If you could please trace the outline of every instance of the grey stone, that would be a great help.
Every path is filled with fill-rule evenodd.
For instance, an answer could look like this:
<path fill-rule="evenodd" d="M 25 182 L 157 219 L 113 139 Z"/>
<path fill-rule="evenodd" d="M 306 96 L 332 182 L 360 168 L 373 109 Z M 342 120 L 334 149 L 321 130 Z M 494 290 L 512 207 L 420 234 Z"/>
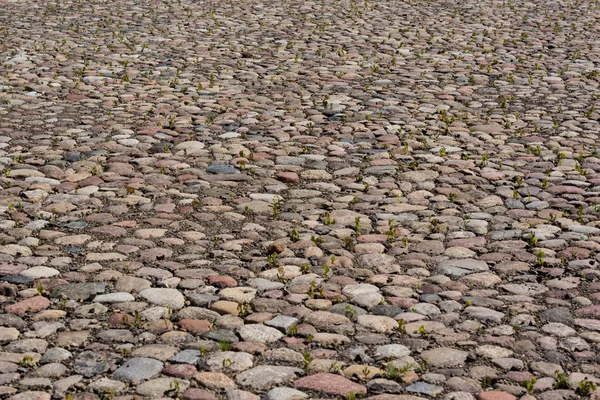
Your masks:
<path fill-rule="evenodd" d="M 270 390 L 267 395 L 268 400 L 299 400 L 308 398 L 309 396 L 305 393 L 295 389 L 284 387 L 274 388 Z"/>
<path fill-rule="evenodd" d="M 236 376 L 236 380 L 237 384 L 244 387 L 248 387 L 254 390 L 266 390 L 274 386 L 290 382 L 296 378 L 296 376 L 303 372 L 298 368 L 280 366 L 262 365 L 242 372 Z"/>
<path fill-rule="evenodd" d="M 433 385 L 423 382 L 415 382 L 405 388 L 407 392 L 414 393 L 424 394 L 430 396 L 436 396 L 442 393 L 444 389 L 440 386 Z"/>
<path fill-rule="evenodd" d="M 163 370 L 163 363 L 155 359 L 139 357 L 140 358 L 132 358 L 128 360 L 112 374 L 117 378 L 130 381 L 136 383 L 138 383 L 158 375 Z"/>
<path fill-rule="evenodd" d="M 437 268 L 438 272 L 445 275 L 448 275 L 455 278 L 463 276 L 472 273 L 485 271 L 490 270 L 486 262 L 473 259 L 454 259 L 452 260 L 447 260 L 440 263 Z"/>
<path fill-rule="evenodd" d="M 98 294 L 105 292 L 107 284 L 106 282 L 89 282 L 85 283 L 75 283 L 58 286 L 50 291 L 51 296 L 61 298 L 63 295 L 70 299 L 78 301 L 83 301 L 88 300 Z"/>
<path fill-rule="evenodd" d="M 270 320 L 265 322 L 265 325 L 278 329 L 285 333 L 289 333 L 290 328 L 297 325 L 298 321 L 297 318 L 281 315 L 280 315 Z"/>

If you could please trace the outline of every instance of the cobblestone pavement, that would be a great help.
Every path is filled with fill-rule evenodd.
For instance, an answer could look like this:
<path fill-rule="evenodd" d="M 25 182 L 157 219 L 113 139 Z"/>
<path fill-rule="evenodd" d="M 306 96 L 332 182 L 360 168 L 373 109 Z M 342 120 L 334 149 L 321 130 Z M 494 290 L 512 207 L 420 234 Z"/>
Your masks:
<path fill-rule="evenodd" d="M 600 269 L 600 202 L 599 111 L 600 13 L 598 1 L 359 1 L 337 0 L 225 1 L 159 0 L 0 0 L 0 398 L 14 400 L 124 400 L 165 398 L 186 400 L 329 399 L 415 400 L 434 397 L 446 400 L 527 400 L 600 399 Z"/>

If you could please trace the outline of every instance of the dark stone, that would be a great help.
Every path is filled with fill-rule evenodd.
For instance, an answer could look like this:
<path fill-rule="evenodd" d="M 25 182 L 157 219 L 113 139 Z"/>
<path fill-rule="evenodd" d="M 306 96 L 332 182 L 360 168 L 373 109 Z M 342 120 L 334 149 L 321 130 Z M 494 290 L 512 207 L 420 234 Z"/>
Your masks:
<path fill-rule="evenodd" d="M 19 284 L 25 285 L 29 285 L 35 280 L 33 279 L 28 277 L 22 276 L 6 276 L 0 278 L 0 281 L 2 281 L 14 284 L 21 285 Z"/>
<path fill-rule="evenodd" d="M 84 351 L 77 357 L 74 363 L 74 371 L 86 377 L 92 377 L 103 373 L 109 370 L 109 363 L 106 354 L 101 353 L 93 351 Z"/>
<path fill-rule="evenodd" d="M 57 298 L 63 297 L 63 295 L 70 299 L 78 301 L 83 301 L 91 299 L 97 294 L 104 293 L 106 290 L 107 283 L 103 282 L 89 282 L 87 283 L 76 283 L 58 286 L 51 291 L 51 296 Z"/>
<path fill-rule="evenodd" d="M 555 322 L 562 323 L 568 325 L 572 324 L 573 318 L 572 313 L 568 308 L 564 307 L 553 307 L 555 308 L 550 308 L 541 313 L 541 317 L 548 322 Z"/>
<path fill-rule="evenodd" d="M 237 337 L 233 331 L 224 329 L 219 329 L 206 332 L 201 335 L 201 338 L 214 340 L 220 342 L 234 343 L 239 341 L 238 337 Z"/>
<path fill-rule="evenodd" d="M 401 313 L 404 311 L 402 308 L 392 305 L 386 304 L 380 304 L 371 309 L 371 313 L 375 315 L 387 316 L 392 318 Z"/>

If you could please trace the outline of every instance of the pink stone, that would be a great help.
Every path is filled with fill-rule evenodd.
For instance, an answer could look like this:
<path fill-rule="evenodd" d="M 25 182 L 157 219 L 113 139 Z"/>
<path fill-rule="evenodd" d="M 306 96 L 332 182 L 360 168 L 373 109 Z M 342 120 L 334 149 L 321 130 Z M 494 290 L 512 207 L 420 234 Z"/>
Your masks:
<path fill-rule="evenodd" d="M 164 368 L 162 371 L 163 375 L 178 377 L 182 378 L 195 376 L 198 371 L 193 365 L 187 364 L 173 364 Z"/>
<path fill-rule="evenodd" d="M 209 284 L 215 286 L 215 284 L 220 284 L 221 288 L 229 287 L 233 287 L 237 286 L 237 281 L 231 277 L 227 276 L 209 276 L 207 280 Z"/>
<path fill-rule="evenodd" d="M 181 400 L 217 400 L 217 397 L 213 394 L 205 390 L 197 388 L 190 388 L 184 392 L 181 396 Z"/>
<path fill-rule="evenodd" d="M 338 375 L 327 373 L 319 373 L 317 374 L 308 376 L 300 379 L 294 382 L 294 387 L 301 390 L 312 390 L 331 395 L 337 395 L 346 396 L 350 393 L 362 394 L 366 394 L 367 390 L 365 386 L 353 382 L 348 379 Z"/>
<path fill-rule="evenodd" d="M 209 321 L 207 320 L 184 319 L 178 322 L 180 326 L 187 331 L 200 334 L 211 330 L 211 326 Z"/>
<path fill-rule="evenodd" d="M 511 371 L 507 372 L 506 377 L 511 380 L 517 382 L 523 382 L 529 380 L 533 375 L 530 373 L 526 371 Z"/>
<path fill-rule="evenodd" d="M 485 246 L 487 240 L 483 237 L 475 237 L 473 238 L 459 239 L 455 239 L 448 242 L 448 247 L 461 247 L 470 248 L 481 247 Z"/>
<path fill-rule="evenodd" d="M 488 392 L 480 392 L 478 396 L 478 400 L 516 400 L 516 397 L 510 394 L 504 392 L 496 391 L 490 391 Z"/>
<path fill-rule="evenodd" d="M 42 296 L 35 296 L 19 302 L 5 307 L 5 311 L 8 313 L 15 314 L 22 316 L 30 312 L 36 312 L 45 309 L 50 305 L 50 301 L 46 298 Z"/>
<path fill-rule="evenodd" d="M 13 275 L 17 275 L 28 268 L 26 265 L 22 264 L 14 264 L 6 262 L 0 262 L 0 276 Z"/>
<path fill-rule="evenodd" d="M 388 238 L 387 235 L 369 234 L 365 235 L 362 235 L 358 236 L 357 241 L 360 243 L 382 243 L 386 242 Z"/>
<path fill-rule="evenodd" d="M 284 182 L 289 183 L 297 183 L 299 179 L 298 175 L 296 173 L 290 172 L 281 172 L 277 174 L 277 179 Z"/>
<path fill-rule="evenodd" d="M 590 316 L 599 317 L 600 315 L 600 305 L 593 305 L 581 308 L 575 310 L 575 314 L 578 316 Z"/>

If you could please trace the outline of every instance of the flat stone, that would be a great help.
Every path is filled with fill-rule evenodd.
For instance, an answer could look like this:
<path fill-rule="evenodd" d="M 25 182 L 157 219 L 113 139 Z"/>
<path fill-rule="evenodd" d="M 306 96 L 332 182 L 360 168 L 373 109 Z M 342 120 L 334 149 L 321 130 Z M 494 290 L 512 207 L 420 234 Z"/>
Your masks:
<path fill-rule="evenodd" d="M 174 382 L 176 381 L 180 391 L 185 391 L 190 385 L 189 381 L 182 379 L 177 379 L 168 377 L 170 378 L 158 378 L 149 380 L 138 385 L 136 389 L 136 393 L 148 397 L 152 397 L 156 398 L 165 396 L 166 393 L 172 390 L 174 386 Z"/>
<path fill-rule="evenodd" d="M 353 382 L 348 379 L 341 376 L 328 373 L 317 373 L 319 374 L 310 375 L 299 379 L 294 382 L 294 388 L 302 390 L 308 390 L 335 396 L 346 396 L 350 393 L 360 394 L 364 395 L 367 391 L 367 387 Z"/>
<path fill-rule="evenodd" d="M 116 293 L 112 293 L 108 294 L 98 295 L 94 298 L 93 302 L 98 303 L 118 303 L 134 301 L 135 300 L 134 296 L 129 293 L 123 292 L 118 292 Z"/>
<path fill-rule="evenodd" d="M 428 361 L 431 366 L 436 367 L 442 368 L 462 365 L 466 360 L 468 353 L 464 351 L 458 350 L 451 348 L 441 347 L 425 351 L 421 354 L 421 358 Z"/>
<path fill-rule="evenodd" d="M 492 310 L 492 309 L 481 307 L 470 306 L 465 309 L 465 312 L 471 317 L 476 319 L 490 321 L 500 323 L 504 317 L 504 313 Z"/>
<path fill-rule="evenodd" d="M 240 172 L 234 167 L 230 165 L 213 165 L 206 168 L 206 172 L 213 174 L 240 174 Z"/>
<path fill-rule="evenodd" d="M 18 315 L 23 316 L 28 313 L 33 313 L 45 309 L 50 306 L 50 301 L 46 298 L 42 296 L 36 296 L 23 300 L 19 302 L 5 307 L 5 312 Z"/>
<path fill-rule="evenodd" d="M 282 338 L 283 334 L 278 330 L 268 326 L 253 324 L 251 325 L 245 325 L 239 328 L 238 329 L 238 333 L 242 338 L 243 340 L 250 341 L 254 341 L 258 342 L 267 343 L 275 342 Z"/>
<path fill-rule="evenodd" d="M 223 351 L 212 355 L 206 360 L 206 366 L 212 371 L 231 371 L 240 372 L 252 368 L 254 363 L 252 354 L 241 352 Z"/>
<path fill-rule="evenodd" d="M 142 290 L 139 294 L 148 301 L 153 304 L 167 307 L 168 306 L 174 309 L 180 309 L 184 307 L 185 303 L 185 299 L 183 295 L 176 289 L 153 288 Z"/>
<path fill-rule="evenodd" d="M 61 273 L 57 269 L 41 266 L 36 266 L 23 271 L 20 274 L 23 276 L 34 279 L 47 278 L 59 275 Z"/>
<path fill-rule="evenodd" d="M 478 395 L 478 400 L 516 400 L 515 396 L 505 392 L 495 391 L 490 391 L 486 392 L 480 392 Z"/>
<path fill-rule="evenodd" d="M 423 382 L 415 382 L 405 388 L 407 392 L 415 393 L 424 394 L 428 396 L 436 396 L 443 392 L 443 387 Z"/>
<path fill-rule="evenodd" d="M 303 371 L 298 368 L 278 366 L 261 365 L 240 373 L 236 377 L 236 381 L 240 386 L 249 387 L 254 390 L 266 390 L 276 385 L 279 385 L 293 381 L 297 375 Z"/>
<path fill-rule="evenodd" d="M 450 276 L 456 278 L 472 273 L 485 271 L 490 270 L 486 262 L 473 259 L 466 258 L 464 259 L 460 259 L 448 260 L 444 261 L 438 265 L 437 269 L 439 273 Z"/>
<path fill-rule="evenodd" d="M 103 282 L 88 282 L 86 283 L 74 283 L 58 286 L 52 289 L 51 293 L 53 297 L 62 297 L 63 295 L 70 299 L 78 301 L 82 300 L 83 301 L 91 299 L 97 294 L 105 292 L 107 283 Z"/>
<path fill-rule="evenodd" d="M 128 360 L 112 374 L 117 378 L 137 383 L 138 383 L 158 375 L 163 370 L 163 363 L 155 359 L 140 357 L 136 357 Z"/>
<path fill-rule="evenodd" d="M 275 328 L 285 333 L 289 333 L 290 329 L 298 324 L 298 320 L 297 318 L 281 315 L 280 315 L 270 320 L 265 322 L 265 325 Z"/>
<path fill-rule="evenodd" d="M 274 388 L 270 390 L 267 394 L 267 400 L 296 400 L 307 399 L 309 396 L 305 393 L 291 388 L 281 387 L 279 388 Z"/>

